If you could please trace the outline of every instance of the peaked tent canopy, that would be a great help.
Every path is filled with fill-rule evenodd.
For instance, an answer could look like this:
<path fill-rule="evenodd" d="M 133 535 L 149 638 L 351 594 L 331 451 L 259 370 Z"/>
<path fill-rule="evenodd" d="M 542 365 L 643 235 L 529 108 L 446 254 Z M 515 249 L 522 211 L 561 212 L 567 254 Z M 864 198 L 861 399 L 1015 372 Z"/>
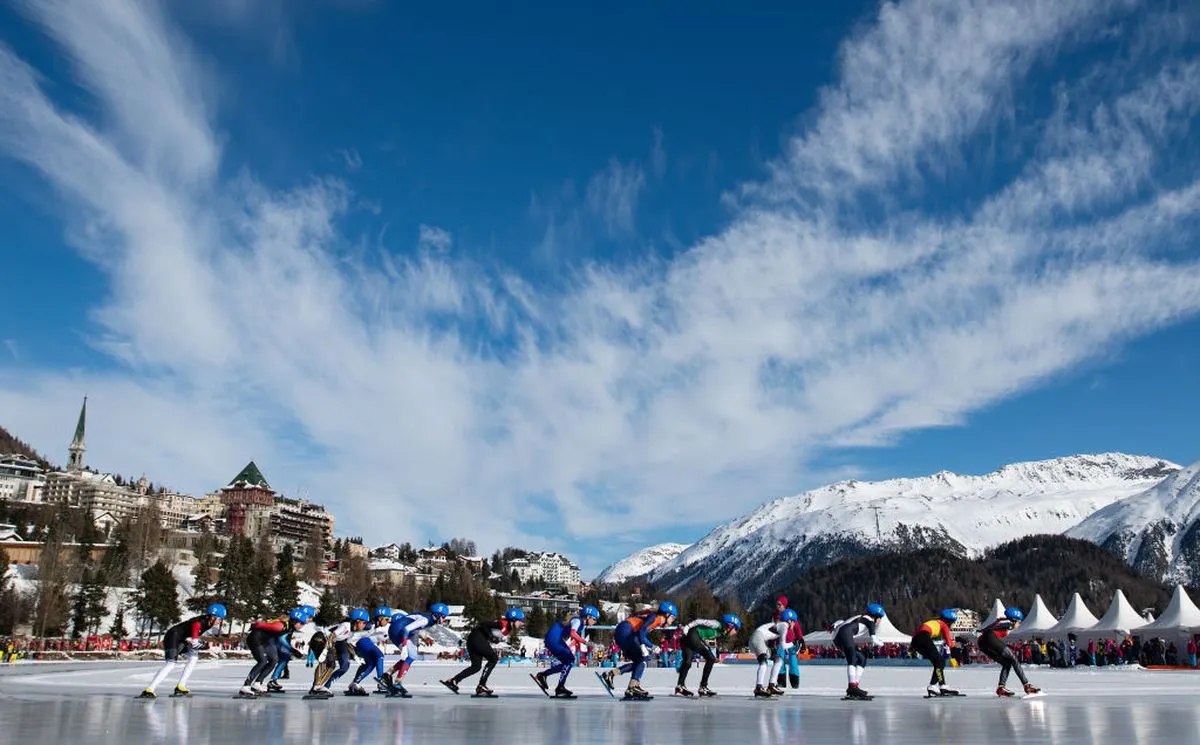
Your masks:
<path fill-rule="evenodd" d="M 1005 615 L 1006 607 L 999 598 L 995 599 L 990 613 L 979 626 L 981 629 L 986 627 Z"/>
<path fill-rule="evenodd" d="M 1054 627 L 1046 630 L 1045 635 L 1052 637 L 1065 636 L 1072 633 L 1078 633 L 1086 631 L 1097 625 L 1098 620 L 1086 606 L 1080 595 L 1077 591 L 1073 596 L 1064 615 Z"/>
<path fill-rule="evenodd" d="M 1100 638 L 1123 637 L 1131 631 L 1143 627 L 1147 623 L 1137 612 L 1128 601 L 1122 590 L 1117 589 L 1107 612 L 1096 625 L 1086 631 L 1089 638 Z"/>
<path fill-rule="evenodd" d="M 911 636 L 903 633 L 894 626 L 886 614 L 877 624 L 876 635 L 881 643 L 907 644 L 911 642 Z M 805 635 L 806 644 L 815 646 L 828 645 L 832 643 L 834 632 L 821 631 Z M 854 640 L 856 644 L 865 644 L 870 642 L 870 634 L 860 633 Z M 839 627 L 844 621 L 840 620 L 834 624 L 835 628 Z"/>
<path fill-rule="evenodd" d="M 1184 590 L 1183 585 L 1177 585 L 1171 600 L 1167 607 L 1156 621 L 1143 626 L 1139 629 L 1139 633 L 1188 632 L 1200 629 L 1200 611 Z"/>
<path fill-rule="evenodd" d="M 1008 638 L 1016 640 L 1034 638 L 1044 636 L 1046 632 L 1056 625 L 1058 621 L 1048 609 L 1039 593 L 1035 598 L 1033 606 L 1027 614 L 1023 623 L 1016 630 L 1009 634 Z"/>

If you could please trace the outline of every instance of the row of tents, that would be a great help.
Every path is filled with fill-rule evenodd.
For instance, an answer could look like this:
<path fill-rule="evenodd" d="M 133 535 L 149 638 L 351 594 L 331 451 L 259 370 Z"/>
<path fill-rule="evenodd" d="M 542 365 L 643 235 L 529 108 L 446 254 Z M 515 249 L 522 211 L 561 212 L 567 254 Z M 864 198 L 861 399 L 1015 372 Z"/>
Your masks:
<path fill-rule="evenodd" d="M 1172 640 L 1200 632 L 1200 611 L 1181 586 L 1176 586 L 1170 603 L 1157 619 L 1139 614 L 1132 606 L 1121 589 L 1115 592 L 1108 610 L 1102 618 L 1097 619 L 1086 606 L 1079 593 L 1074 594 L 1062 618 L 1055 618 L 1040 596 L 1036 595 L 1032 608 L 1026 613 L 1024 622 L 1007 637 L 1012 641 L 1065 638 L 1072 634 L 1082 640 L 1121 639 L 1128 635 Z M 882 643 L 908 644 L 912 637 L 898 630 L 885 616 L 877 626 L 877 636 Z M 832 643 L 832 632 L 821 631 L 805 636 L 806 643 L 815 647 Z M 997 598 L 989 615 L 979 626 L 985 627 L 1004 614 L 1006 606 Z M 855 639 L 857 643 L 867 643 L 870 637 L 864 633 Z"/>

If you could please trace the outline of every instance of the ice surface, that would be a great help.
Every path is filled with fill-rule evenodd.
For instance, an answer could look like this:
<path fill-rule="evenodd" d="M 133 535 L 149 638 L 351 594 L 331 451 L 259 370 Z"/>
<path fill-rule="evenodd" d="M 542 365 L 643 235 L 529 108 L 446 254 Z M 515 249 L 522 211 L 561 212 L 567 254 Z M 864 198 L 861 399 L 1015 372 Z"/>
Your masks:
<path fill-rule="evenodd" d="M 191 682 L 193 699 L 168 699 L 177 677 L 168 677 L 154 702 L 135 699 L 157 667 L 143 663 L 17 665 L 0 669 L 0 729 L 7 742 L 46 745 L 61 743 L 183 743 L 187 745 L 282 743 L 614 743 L 712 745 L 755 742 L 854 745 L 915 742 L 1141 745 L 1200 742 L 1200 709 L 1193 698 L 1199 673 L 1111 669 L 1029 670 L 1032 680 L 1049 692 L 1045 698 L 1002 700 L 995 698 L 996 666 L 975 666 L 947 671 L 949 684 L 970 695 L 964 698 L 927 700 L 921 695 L 929 674 L 927 667 L 868 667 L 862 685 L 878 697 L 869 702 L 841 701 L 846 676 L 842 666 L 804 666 L 799 690 L 775 701 L 752 700 L 753 665 L 717 665 L 710 684 L 722 695 L 710 700 L 672 698 L 674 671 L 649 669 L 643 682 L 657 697 L 649 702 L 627 703 L 609 699 L 590 669 L 575 669 L 568 684 L 581 698 L 571 701 L 548 701 L 528 678 L 529 667 L 498 668 L 490 683 L 502 697 L 489 700 L 451 694 L 435 682 L 457 670 L 457 666 L 418 662 L 406 680 L 414 699 L 337 697 L 326 701 L 303 701 L 299 692 L 312 671 L 294 664 L 289 687 L 298 690 L 264 700 L 243 701 L 231 698 L 249 665 L 229 660 L 199 665 Z M 700 672 L 694 668 L 688 680 L 694 691 Z"/>

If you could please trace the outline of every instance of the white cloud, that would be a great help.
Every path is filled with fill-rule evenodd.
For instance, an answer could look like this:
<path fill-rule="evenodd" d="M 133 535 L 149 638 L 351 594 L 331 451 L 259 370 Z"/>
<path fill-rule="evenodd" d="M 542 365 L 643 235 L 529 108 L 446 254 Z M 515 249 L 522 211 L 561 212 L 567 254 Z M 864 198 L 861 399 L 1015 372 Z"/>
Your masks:
<path fill-rule="evenodd" d="M 346 148 L 339 151 L 345 167 L 347 171 L 355 172 L 361 169 L 363 165 L 363 161 L 358 151 L 354 148 Z"/>
<path fill-rule="evenodd" d="M 842 45 L 840 76 L 763 183 L 744 190 L 733 224 L 670 261 L 587 265 L 552 292 L 504 269 L 485 269 L 449 252 L 450 233 L 425 225 L 412 256 L 348 260 L 338 221 L 356 198 L 336 180 L 275 192 L 247 177 L 223 183 L 209 88 L 188 47 L 143 5 L 57 1 L 26 6 L 63 45 L 101 106 L 102 122 L 72 118 L 45 97 L 35 71 L 0 45 L 0 150 L 33 166 L 62 193 L 71 241 L 109 277 L 112 292 L 94 312 L 99 346 L 119 360 L 121 373 L 0 370 L 0 407 L 13 430 L 54 454 L 64 448 L 83 391 L 91 396 L 89 458 L 196 490 L 220 485 L 251 457 L 285 488 L 295 483 L 334 506 L 343 529 L 376 540 L 473 535 L 487 547 L 517 541 L 543 545 L 569 537 L 719 521 L 804 482 L 806 460 L 830 447 L 885 443 L 906 430 L 958 423 L 971 412 L 1039 384 L 1133 337 L 1200 311 L 1195 153 L 1185 148 L 1200 98 L 1195 59 L 1110 55 L 1078 75 L 1056 69 L 1052 87 L 1030 72 L 1113 22 L 1136 30 L 1140 17 L 1121 2 L 920 0 L 883 6 L 877 19 Z M 585 203 L 613 235 L 633 230 L 645 174 L 615 160 L 587 186 Z M 970 142 L 1004 135 L 1011 158 L 984 183 L 973 178 Z M 1060 103 L 1047 119 L 1016 118 L 1015 100 L 1035 90 Z M 922 195 L 955 193 L 974 193 L 951 210 L 926 208 Z M 530 537 L 520 518 L 536 514 L 557 526 Z M 551 500 L 548 513 L 533 508 L 530 496 Z"/>
<path fill-rule="evenodd" d="M 452 244 L 452 236 L 447 230 L 438 227 L 421 224 L 419 228 L 418 248 L 422 251 L 428 251 L 430 250 L 442 252 L 448 250 Z"/>
<path fill-rule="evenodd" d="M 19 346 L 16 340 L 10 339 L 5 339 L 3 342 L 4 346 L 15 360 L 21 360 L 21 356 Z"/>
<path fill-rule="evenodd" d="M 639 165 L 635 163 L 624 165 L 615 158 L 610 161 L 608 168 L 598 173 L 589 181 L 586 193 L 586 202 L 590 212 L 602 220 L 609 235 L 614 237 L 634 232 L 637 203 L 646 184 L 645 174 Z"/>
<path fill-rule="evenodd" d="M 664 138 L 663 131 L 656 126 L 653 130 L 653 142 L 651 154 L 651 163 L 653 172 L 656 178 L 661 178 L 665 175 L 667 168 L 667 157 L 664 145 Z"/>

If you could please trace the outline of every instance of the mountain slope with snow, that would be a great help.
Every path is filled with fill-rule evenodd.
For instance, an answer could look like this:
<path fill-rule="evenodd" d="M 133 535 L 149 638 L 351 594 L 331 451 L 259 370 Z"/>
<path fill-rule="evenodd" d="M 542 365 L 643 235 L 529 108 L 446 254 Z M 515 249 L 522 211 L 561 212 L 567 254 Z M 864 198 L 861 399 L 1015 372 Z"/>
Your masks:
<path fill-rule="evenodd" d="M 663 564 L 671 560 L 690 547 L 690 544 L 670 543 L 663 543 L 640 550 L 616 562 L 605 569 L 595 578 L 594 583 L 618 583 L 638 577 L 645 576 Z"/>
<path fill-rule="evenodd" d="M 963 555 L 976 555 L 985 548 L 1028 535 L 1065 532 L 1101 508 L 1142 492 L 1180 470 L 1180 466 L 1160 459 L 1108 452 L 1009 465 L 982 476 L 961 475 L 945 471 L 925 477 L 874 482 L 844 481 L 794 496 L 774 500 L 751 513 L 718 528 L 651 573 L 651 580 L 663 590 L 676 591 L 702 577 L 718 593 L 736 592 L 744 602 L 753 603 L 764 593 L 785 585 L 805 569 L 854 556 L 889 551 L 942 547 Z"/>
<path fill-rule="evenodd" d="M 1114 552 L 1143 574 L 1162 580 L 1194 585 L 1200 582 L 1200 461 L 1144 491 L 1106 506 L 1067 532 L 1068 536 L 1090 540 Z"/>

